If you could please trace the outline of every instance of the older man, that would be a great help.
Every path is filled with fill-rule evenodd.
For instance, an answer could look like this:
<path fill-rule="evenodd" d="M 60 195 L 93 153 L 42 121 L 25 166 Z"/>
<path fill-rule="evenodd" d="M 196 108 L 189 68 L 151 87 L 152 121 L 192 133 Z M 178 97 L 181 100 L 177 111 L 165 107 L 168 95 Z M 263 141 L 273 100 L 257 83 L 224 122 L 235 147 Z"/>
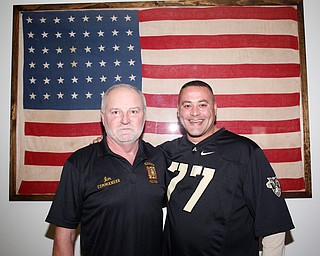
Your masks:
<path fill-rule="evenodd" d="M 165 193 L 164 174 L 166 167 L 164 158 L 160 151 L 149 144 L 139 139 L 144 127 L 146 110 L 145 98 L 142 93 L 130 85 L 121 84 L 112 87 L 106 91 L 101 103 L 101 117 L 106 133 L 102 141 L 83 148 L 75 152 L 65 163 L 57 192 L 46 221 L 56 225 L 53 252 L 55 256 L 61 255 L 66 256 L 74 254 L 74 244 L 76 237 L 76 228 L 81 224 L 80 238 L 82 255 L 139 256 L 162 255 L 162 228 L 163 224 L 162 207 Z"/>

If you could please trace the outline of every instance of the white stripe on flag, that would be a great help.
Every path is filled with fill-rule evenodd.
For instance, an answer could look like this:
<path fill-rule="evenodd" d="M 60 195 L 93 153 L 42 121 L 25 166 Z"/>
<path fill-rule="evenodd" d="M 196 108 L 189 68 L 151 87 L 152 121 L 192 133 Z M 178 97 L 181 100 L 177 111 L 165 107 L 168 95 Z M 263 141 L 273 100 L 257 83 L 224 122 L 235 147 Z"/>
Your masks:
<path fill-rule="evenodd" d="M 232 34 L 258 34 L 273 35 L 291 35 L 296 36 L 298 35 L 297 26 L 297 22 L 292 20 L 276 20 L 271 22 L 268 20 L 243 20 L 239 19 L 229 20 L 226 19 L 222 20 L 197 20 L 175 21 L 153 21 L 143 22 L 139 24 L 140 36 L 176 35 L 209 35 Z"/>
<path fill-rule="evenodd" d="M 271 93 L 269 92 L 278 93 L 283 93 L 300 92 L 301 82 L 299 77 L 294 77 L 292 78 L 283 78 L 279 79 L 275 78 L 268 78 L 262 79 L 261 77 L 258 81 L 256 78 L 228 79 L 202 79 L 206 82 L 211 85 L 216 95 L 217 94 L 232 94 Z M 188 82 L 193 79 L 169 79 L 161 80 L 157 79 L 143 78 L 143 89 L 144 93 L 159 94 L 178 94 L 181 87 L 184 83 Z M 158 88 L 162 88 L 161 92 Z"/>
<path fill-rule="evenodd" d="M 188 49 L 182 50 L 178 49 L 170 50 L 142 50 L 142 60 L 144 64 L 164 65 L 187 64 L 193 63 L 194 64 L 244 64 L 242 63 L 251 64 L 285 63 L 300 63 L 299 55 L 299 51 L 288 49 L 259 49 L 255 48 L 251 49 L 235 49 L 230 48 L 226 49 Z"/>

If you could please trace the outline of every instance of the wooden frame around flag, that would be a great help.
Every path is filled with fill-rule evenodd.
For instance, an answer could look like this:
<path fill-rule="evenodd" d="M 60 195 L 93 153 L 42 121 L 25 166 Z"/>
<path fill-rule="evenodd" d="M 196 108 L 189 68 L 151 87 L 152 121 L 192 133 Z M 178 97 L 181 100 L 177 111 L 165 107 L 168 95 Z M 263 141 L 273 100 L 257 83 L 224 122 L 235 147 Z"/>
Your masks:
<path fill-rule="evenodd" d="M 27 87 L 31 87 L 40 82 L 42 88 L 47 88 L 56 80 L 55 85 L 63 84 L 65 80 L 62 76 L 58 77 L 50 76 L 38 78 L 27 71 L 37 66 L 46 69 L 56 63 L 32 61 L 28 62 L 26 56 L 36 50 L 42 51 L 43 55 L 51 51 L 62 52 L 62 48 L 50 49 L 42 46 L 39 39 L 27 50 L 28 37 L 35 36 L 31 30 L 23 33 L 24 23 L 32 23 L 33 18 L 24 16 L 45 12 L 71 12 L 123 10 L 151 10 L 138 19 L 141 25 L 140 29 L 145 35 L 140 38 L 142 57 L 142 91 L 146 95 L 148 111 L 151 117 L 146 123 L 144 139 L 156 145 L 164 141 L 180 136 L 179 132 L 170 132 L 172 124 L 177 124 L 175 106 L 179 87 L 185 82 L 192 79 L 201 79 L 211 83 L 215 91 L 218 108 L 218 123 L 230 130 L 252 138 L 262 147 L 280 178 L 281 185 L 287 198 L 296 198 L 311 197 L 311 171 L 307 84 L 303 8 L 303 0 L 237 0 L 208 0 L 200 1 L 189 0 L 183 1 L 132 2 L 71 4 L 17 5 L 13 7 L 12 67 L 10 142 L 10 200 L 52 200 L 54 196 L 53 192 L 58 183 L 62 167 L 61 159 L 65 159 L 76 149 L 91 143 L 93 139 L 101 134 L 99 109 L 87 110 L 79 106 L 74 110 L 82 119 L 89 118 L 86 128 L 92 132 L 63 134 L 64 129 L 74 129 L 83 130 L 84 126 L 77 123 L 72 114 L 67 114 L 68 124 L 55 124 L 59 116 L 67 107 L 56 110 L 42 106 L 34 112 L 32 106 L 24 108 L 28 100 L 41 99 L 41 105 L 54 96 L 47 93 L 42 95 L 27 91 Z M 156 10 L 165 8 L 172 14 L 172 20 L 178 20 L 177 25 L 182 19 L 195 20 L 200 10 L 204 13 L 195 30 L 200 30 L 205 27 L 202 35 L 175 35 L 179 44 L 174 63 L 168 63 L 174 47 L 166 42 L 174 36 L 152 34 L 154 29 L 147 28 L 152 22 L 157 23 L 165 16 L 162 11 L 159 15 Z M 243 21 L 248 31 L 242 35 L 229 35 L 239 21 Z M 207 28 L 211 18 L 221 27 L 221 20 L 229 18 L 220 33 Z M 254 23 L 244 16 L 235 15 L 231 8 L 245 7 Z M 201 50 L 188 59 L 184 55 L 196 50 L 185 41 L 197 40 L 196 46 Z M 169 72 L 173 65 L 176 71 L 164 79 L 156 71 L 160 66 L 163 73 Z M 276 19 L 282 29 L 270 29 L 266 21 Z M 78 56 L 79 59 L 92 49 L 87 45 Z M 52 144 L 59 144 L 64 141 L 61 145 L 61 152 L 55 153 Z M 209 14 L 206 8 L 222 8 L 213 15 Z M 271 35 L 272 46 L 266 46 L 265 37 Z M 45 144 L 43 152 L 36 152 L 37 144 Z M 108 76 L 100 75 L 96 80 L 104 83 Z M 87 75 L 85 83 L 92 83 L 94 76 Z M 44 29 L 39 37 L 45 38 L 49 33 Z M 106 62 L 100 59 L 96 64 L 101 68 Z M 63 99 L 65 94 L 60 92 L 55 97 Z M 63 33 L 56 31 L 55 38 L 62 37 Z M 91 99 L 93 94 L 88 91 L 85 98 Z M 69 84 L 76 83 L 78 78 L 74 76 Z M 85 63 L 87 69 L 93 64 L 89 60 Z M 117 60 L 111 65 L 120 66 L 121 61 Z M 186 66 L 194 68 L 195 72 L 185 70 Z M 131 58 L 128 65 L 134 66 L 135 61 Z M 157 59 L 157 63 L 147 63 L 151 59 Z M 135 81 L 136 76 L 132 74 L 129 81 Z M 99 30 L 99 36 L 104 36 L 105 31 Z M 83 36 L 89 37 L 89 31 L 84 31 Z M 82 21 L 87 23 L 89 16 L 85 16 Z M 256 8 L 275 8 L 264 11 Z M 114 44 L 114 52 L 121 47 Z M 110 79 L 114 83 L 121 76 Z M 259 88 L 259 93 L 251 90 L 255 87 Z M 102 16 L 91 16 L 98 21 Z M 55 17 L 55 23 L 60 23 L 60 18 Z M 76 61 L 69 63 L 65 65 L 77 65 Z M 54 154 L 59 154 L 59 160 L 55 160 Z M 266 120 L 261 120 L 259 116 L 267 116 Z M 100 45 L 99 51 L 104 51 L 104 46 Z M 190 8 L 197 8 L 195 15 Z M 72 31 L 66 24 L 65 31 Z M 247 124 L 251 124 L 250 128 L 242 128 Z M 251 116 L 246 119 L 242 113 Z M 82 135 L 83 140 L 75 142 Z M 190 63 L 190 59 L 195 59 L 195 63 Z M 72 50 L 76 51 L 77 47 L 72 46 Z M 217 49 L 224 50 L 222 55 Z M 198 39 L 203 37 L 206 43 Z M 79 95 L 74 92 L 72 98 Z M 56 129 L 61 129 L 60 136 Z M 262 66 L 267 71 L 261 71 Z M 46 23 L 44 19 L 39 23 Z M 235 23 L 229 20 L 236 19 Z"/>

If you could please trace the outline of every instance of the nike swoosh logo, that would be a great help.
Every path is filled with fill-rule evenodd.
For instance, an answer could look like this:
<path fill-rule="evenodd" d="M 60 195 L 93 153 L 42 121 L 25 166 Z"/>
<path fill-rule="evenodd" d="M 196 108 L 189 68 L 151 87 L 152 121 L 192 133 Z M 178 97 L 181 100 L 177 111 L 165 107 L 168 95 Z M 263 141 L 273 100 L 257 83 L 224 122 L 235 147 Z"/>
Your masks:
<path fill-rule="evenodd" d="M 214 151 L 207 152 L 201 151 L 201 155 L 203 156 L 215 153 Z"/>

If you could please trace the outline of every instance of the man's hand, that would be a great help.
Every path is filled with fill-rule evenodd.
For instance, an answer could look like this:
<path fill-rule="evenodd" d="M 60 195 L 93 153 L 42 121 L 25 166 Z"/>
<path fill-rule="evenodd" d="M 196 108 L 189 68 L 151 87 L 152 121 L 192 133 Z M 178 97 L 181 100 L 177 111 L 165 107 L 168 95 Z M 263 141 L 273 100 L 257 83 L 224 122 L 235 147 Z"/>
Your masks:
<path fill-rule="evenodd" d="M 102 141 L 103 137 L 104 136 L 100 136 L 96 138 L 92 141 L 92 144 L 98 143 Z"/>

